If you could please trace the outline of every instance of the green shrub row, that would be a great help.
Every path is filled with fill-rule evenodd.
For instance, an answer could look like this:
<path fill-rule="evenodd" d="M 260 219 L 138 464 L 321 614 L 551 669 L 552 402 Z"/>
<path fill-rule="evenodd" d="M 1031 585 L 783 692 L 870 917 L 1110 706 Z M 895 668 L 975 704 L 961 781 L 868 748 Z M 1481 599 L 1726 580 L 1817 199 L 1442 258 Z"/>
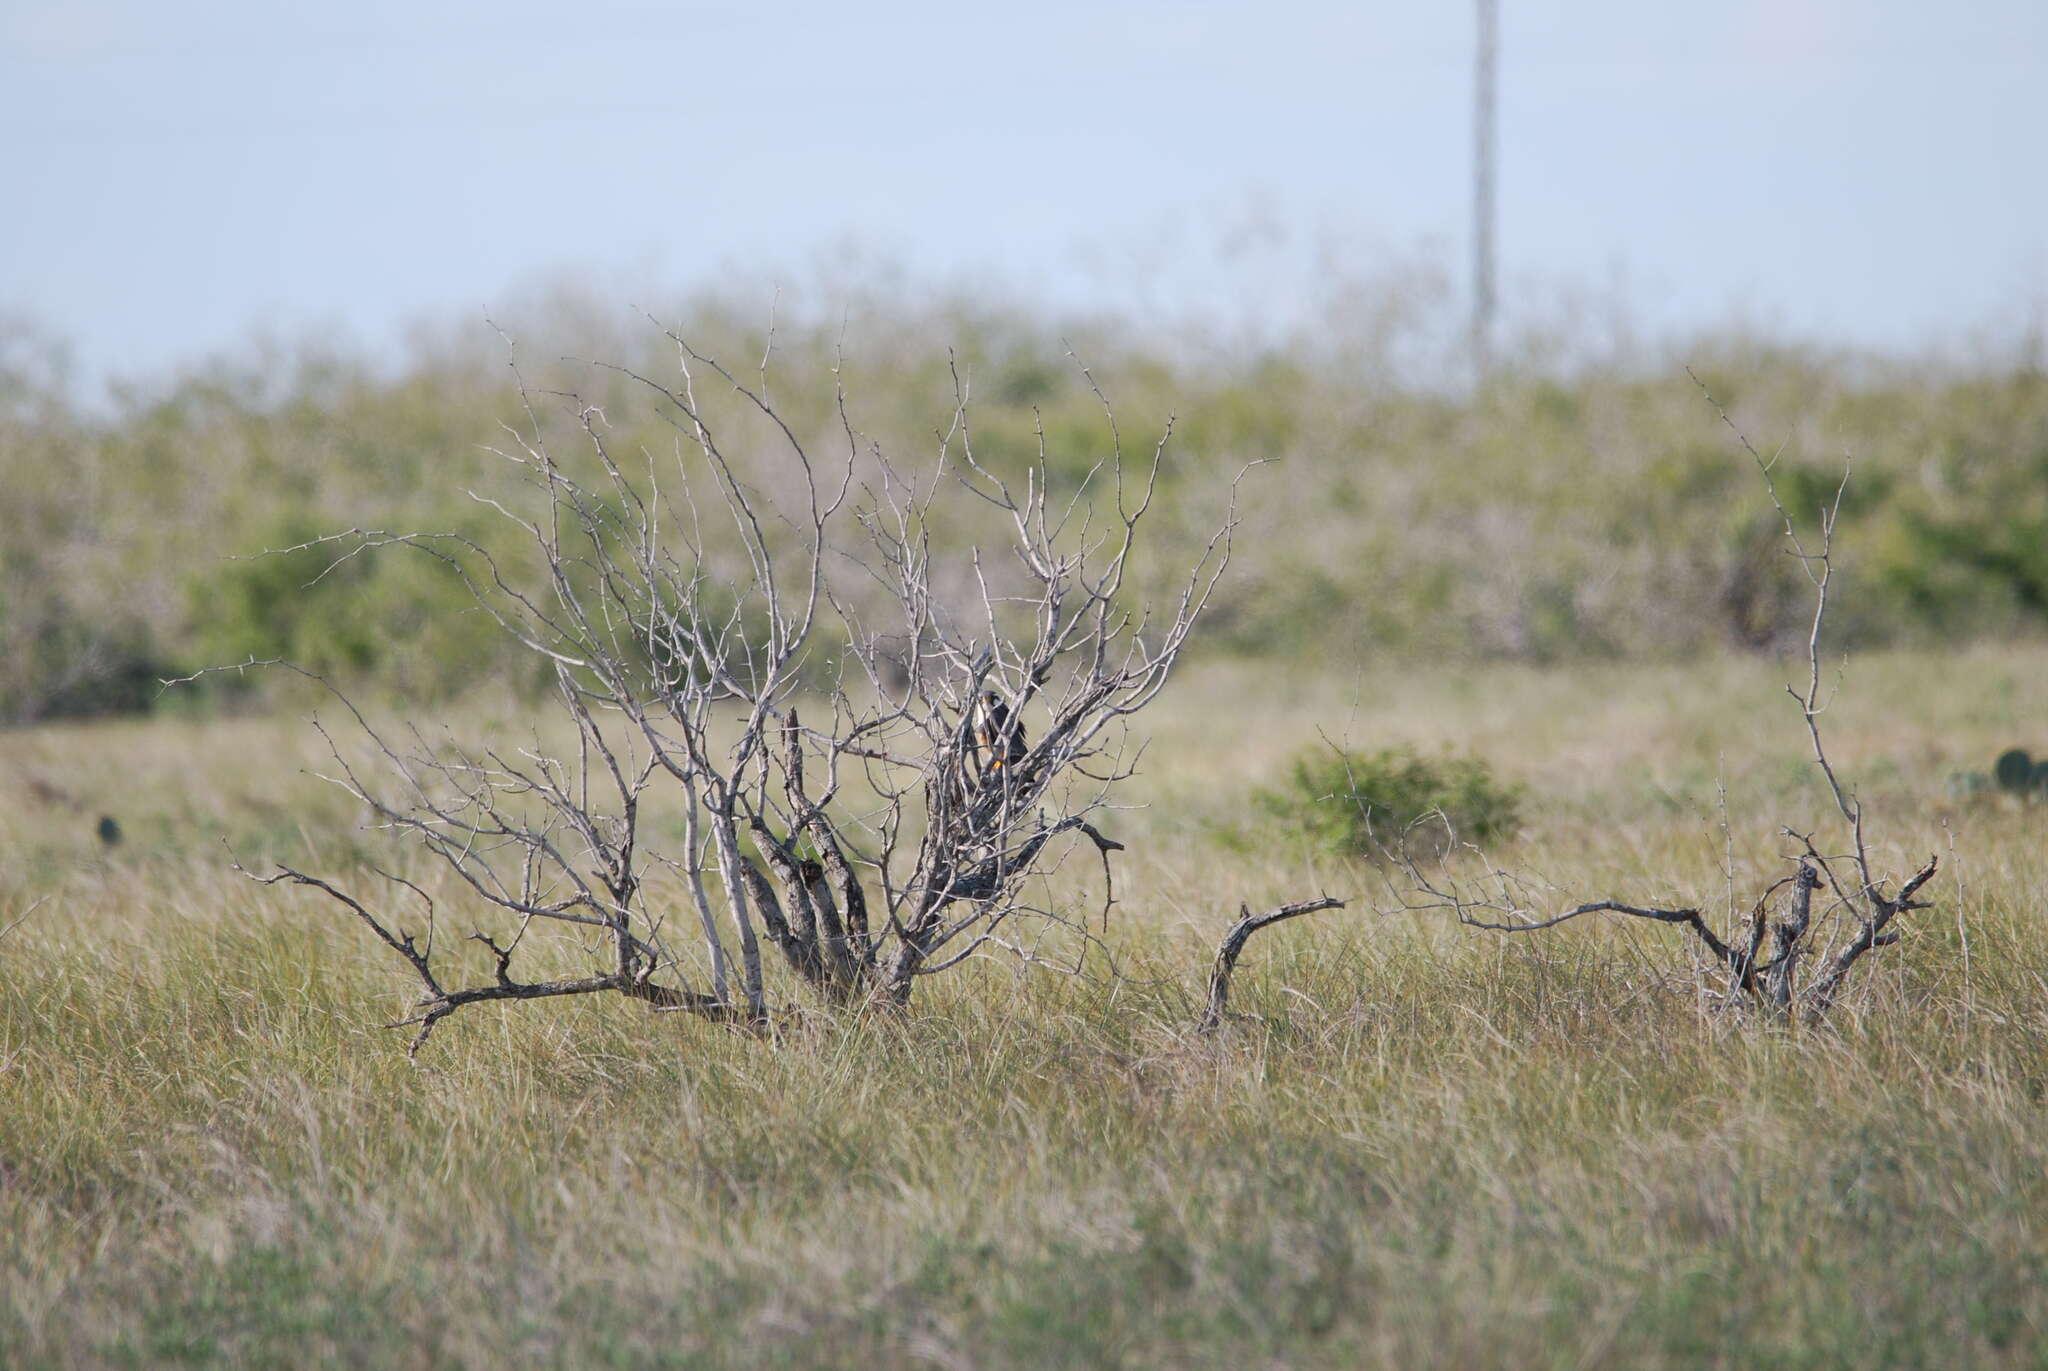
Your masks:
<path fill-rule="evenodd" d="M 1218 599 L 1205 650 L 1314 661 L 1357 655 L 1535 659 L 1679 656 L 1717 648 L 1771 651 L 1797 641 L 1807 602 L 1757 478 L 1684 368 L 1689 363 L 1776 466 L 1787 510 L 1809 527 L 1855 454 L 1842 505 L 1843 577 L 1833 622 L 1845 645 L 2039 631 L 2048 615 L 2048 376 L 2020 363 L 1894 363 L 1713 335 L 1659 355 L 1581 364 L 1567 373 L 1513 360 L 1483 389 L 1404 385 L 1393 363 L 1316 336 L 1256 354 L 1207 353 L 1107 323 L 1063 331 L 1027 310 L 931 298 L 862 308 L 840 357 L 841 318 L 779 323 L 770 395 L 821 454 L 844 450 L 833 385 L 842 378 L 859 433 L 913 468 L 927 460 L 954 400 L 947 346 L 973 387 L 975 452 L 992 470 L 1020 472 L 1044 440 L 1055 495 L 1077 489 L 1111 442 L 1098 399 L 1064 354 L 1067 336 L 1114 401 L 1126 446 L 1145 452 L 1171 410 L 1178 421 L 1152 515 L 1163 527 L 1140 574 L 1184 564 L 1219 516 L 1222 489 L 1247 461 L 1283 459 L 1249 473 L 1233 572 Z M 385 365 L 314 349 L 230 358 L 100 405 L 77 404 L 39 369 L 0 348 L 0 722 L 145 706 L 162 675 L 280 655 L 393 695 L 440 696 L 516 667 L 442 565 L 389 547 L 330 570 L 322 549 L 256 557 L 330 530 L 398 528 L 496 537 L 506 526 L 470 496 L 505 465 L 483 450 L 523 417 L 498 338 L 480 326 Z M 526 363 L 535 386 L 573 389 L 604 412 L 615 449 L 635 460 L 676 461 L 675 417 L 623 376 L 548 359 Z M 577 312 L 558 309 L 528 331 L 559 346 L 671 376 L 674 349 L 641 319 L 558 339 Z M 707 352 L 758 360 L 765 314 L 704 298 L 675 311 Z M 934 555 L 966 560 L 958 531 L 935 528 Z M 762 448 L 759 479 L 775 480 L 773 449 Z"/>

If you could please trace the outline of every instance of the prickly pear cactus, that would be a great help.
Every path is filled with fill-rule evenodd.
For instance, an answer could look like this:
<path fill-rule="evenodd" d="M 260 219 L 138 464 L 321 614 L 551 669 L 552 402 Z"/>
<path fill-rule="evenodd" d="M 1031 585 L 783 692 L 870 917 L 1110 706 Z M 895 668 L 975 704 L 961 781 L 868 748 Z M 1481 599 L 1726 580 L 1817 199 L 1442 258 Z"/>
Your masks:
<path fill-rule="evenodd" d="M 2015 748 L 2002 753 L 1996 761 L 1994 773 L 1998 784 L 2004 790 L 2015 793 L 2024 793 L 2034 788 L 2037 768 L 2029 753 L 2022 749 Z"/>

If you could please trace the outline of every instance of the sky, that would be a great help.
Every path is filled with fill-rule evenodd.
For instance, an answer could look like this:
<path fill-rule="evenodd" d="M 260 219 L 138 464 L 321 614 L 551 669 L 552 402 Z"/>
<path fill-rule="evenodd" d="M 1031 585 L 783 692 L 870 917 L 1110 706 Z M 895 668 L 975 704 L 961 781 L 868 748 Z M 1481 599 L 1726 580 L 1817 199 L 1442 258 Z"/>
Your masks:
<path fill-rule="evenodd" d="M 989 283 L 1059 309 L 1115 308 L 1143 323 L 1216 301 L 1253 315 L 1298 306 L 1335 250 L 1350 263 L 1433 261 L 1464 279 L 1471 197 L 1473 3 L 1353 3 L 922 5 L 408 3 L 289 6 L 255 0 L 0 0 L 0 125 L 8 129 L 0 233 L 0 314 L 64 340 L 87 378 L 156 376 L 220 350 L 313 333 L 374 352 L 421 320 L 469 319 L 539 281 L 573 276 L 624 302 L 705 282 L 818 280 L 885 260 L 922 279 Z M 1715 6 L 1501 1 L 1499 247 L 1506 318 L 1563 288 L 1618 295 L 1646 327 L 1679 330 L 1731 321 L 1846 344 L 1912 351 L 2037 325 L 2048 300 L 2048 5 L 2038 0 L 1735 0 Z"/>

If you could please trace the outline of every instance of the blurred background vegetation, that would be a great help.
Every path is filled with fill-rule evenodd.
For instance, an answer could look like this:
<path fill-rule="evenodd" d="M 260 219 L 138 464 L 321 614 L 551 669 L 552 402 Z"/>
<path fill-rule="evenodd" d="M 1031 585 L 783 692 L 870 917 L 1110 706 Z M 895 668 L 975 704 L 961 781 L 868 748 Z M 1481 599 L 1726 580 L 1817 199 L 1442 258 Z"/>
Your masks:
<path fill-rule="evenodd" d="M 1152 553 L 1160 571 L 1193 560 L 1242 464 L 1273 458 L 1245 481 L 1246 528 L 1202 650 L 1286 662 L 1681 659 L 1717 650 L 1774 652 L 1799 637 L 1807 607 L 1754 470 L 1685 369 L 1691 368 L 1777 469 L 1789 509 L 1809 521 L 1853 456 L 1843 515 L 1847 582 L 1831 619 L 1843 647 L 2039 634 L 2048 623 L 2048 389 L 2034 341 L 1963 358 L 1872 356 L 1727 329 L 1649 346 L 1610 326 L 1597 347 L 1560 345 L 1589 332 L 1566 318 L 1525 330 L 1482 386 L 1458 378 L 1452 342 L 1461 321 L 1447 291 L 1358 283 L 1334 291 L 1322 320 L 1255 341 L 1150 333 L 1115 319 L 1054 319 L 1022 302 L 882 287 L 807 316 L 802 302 L 778 301 L 769 393 L 798 433 L 828 446 L 838 434 L 833 368 L 841 368 L 855 427 L 902 462 L 927 460 L 952 409 L 948 348 L 972 387 L 975 450 L 991 467 L 1016 469 L 1033 454 L 1042 422 L 1054 481 L 1075 484 L 1107 451 L 1108 431 L 1077 357 L 1113 400 L 1126 446 L 1147 452 L 1170 412 L 1177 417 Z M 478 682 L 540 682 L 433 560 L 388 548 L 335 567 L 323 549 L 257 556 L 347 528 L 469 533 L 508 548 L 501 520 L 469 495 L 502 464 L 485 450 L 523 416 L 503 337 L 481 321 L 420 331 L 402 358 L 362 356 L 316 342 L 255 344 L 163 380 L 82 399 L 66 378 L 61 344 L 17 323 L 0 341 L 0 722 L 159 708 L 158 680 L 206 666 L 281 656 L 399 702 L 447 697 Z M 616 452 L 669 452 L 675 435 L 623 375 L 572 367 L 565 355 L 673 374 L 673 348 L 646 316 L 567 289 L 534 296 L 507 321 L 530 384 L 568 387 L 605 408 Z M 684 300 L 657 315 L 753 384 L 768 337 L 767 293 L 730 289 Z M 181 707 L 261 702 L 231 676 Z M 763 438 L 763 480 L 778 458 Z"/>

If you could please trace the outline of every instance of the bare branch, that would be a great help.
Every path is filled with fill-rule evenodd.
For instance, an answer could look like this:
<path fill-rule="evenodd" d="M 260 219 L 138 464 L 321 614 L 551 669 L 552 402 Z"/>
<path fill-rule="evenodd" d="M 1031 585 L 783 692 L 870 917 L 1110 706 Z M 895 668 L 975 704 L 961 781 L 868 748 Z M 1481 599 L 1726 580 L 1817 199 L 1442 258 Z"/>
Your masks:
<path fill-rule="evenodd" d="M 1112 791 L 1136 765 L 1129 721 L 1163 689 L 1230 559 L 1238 488 L 1170 603 L 1149 609 L 1126 589 L 1135 551 L 1170 451 L 1171 423 L 1131 473 L 1108 397 L 1083 367 L 1104 412 L 1107 453 L 1091 454 L 1086 477 L 1054 497 L 1054 453 L 999 472 L 976 456 L 967 379 L 955 368 L 955 409 L 930 467 L 904 468 L 859 438 L 836 365 L 833 398 L 844 448 L 823 459 L 769 391 L 775 347 L 773 318 L 752 379 L 742 380 L 670 328 L 673 372 L 598 365 L 602 399 L 528 386 L 506 338 L 523 414 L 489 450 L 497 480 L 470 493 L 498 517 L 495 538 L 355 529 L 308 543 L 344 560 L 382 549 L 422 554 L 455 578 L 489 620 L 551 669 L 565 741 L 465 742 L 452 730 L 374 721 L 334 691 L 364 745 L 351 749 L 322 727 L 334 760 L 328 778 L 365 807 L 371 827 L 417 844 L 451 872 L 496 963 L 490 983 L 448 989 L 436 954 L 434 905 L 417 884 L 400 882 L 428 907 L 425 944 L 332 881 L 287 870 L 268 878 L 322 890 L 407 961 L 421 982 L 420 1038 L 463 1004 L 608 992 L 735 1023 L 766 1023 L 777 977 L 829 1003 L 908 999 L 915 981 L 996 947 L 1036 964 L 1070 967 L 1102 943 L 1085 919 L 1024 896 L 1087 838 L 1103 861 L 1103 917 L 1116 903 L 1109 856 L 1123 847 L 1098 826 Z M 523 973 L 533 928 L 570 932 L 592 964 L 586 974 L 544 978 Z M 667 423 L 669 452 L 621 450 L 621 391 Z M 694 966 L 710 992 L 680 989 Z M 684 925 L 703 948 L 670 945 Z"/>
<path fill-rule="evenodd" d="M 1862 803 L 1830 758 L 1823 731 L 1822 641 L 1835 573 L 1835 539 L 1851 469 L 1847 462 L 1831 497 L 1817 510 L 1818 542 L 1811 541 L 1782 499 L 1775 475 L 1776 458 L 1765 459 L 1695 373 L 1688 373 L 1756 467 L 1780 522 L 1787 552 L 1798 562 L 1813 589 L 1812 610 L 1805 637 L 1805 681 L 1785 687 L 1799 709 L 1810 752 L 1847 831 L 1848 856 L 1833 859 L 1816 847 L 1812 834 L 1787 827 L 1782 831 L 1800 845 L 1794 874 L 1771 884 L 1756 901 L 1745 933 L 1723 940 L 1693 908 L 1656 909 L 1605 900 L 1581 905 L 1541 921 L 1525 917 L 1512 895 L 1513 879 L 1496 872 L 1504 894 L 1488 901 L 1469 898 L 1453 882 L 1436 882 L 1409 864 L 1416 892 L 1405 897 L 1412 907 L 1449 908 L 1468 926 L 1510 933 L 1542 931 L 1587 913 L 1610 912 L 1689 927 L 1726 973 L 1729 1004 L 1747 998 L 1773 1019 L 1819 1022 L 1833 1005 L 1855 964 L 1872 949 L 1896 944 L 1900 935 L 1889 927 L 1900 912 L 1928 907 L 1915 897 L 1938 870 L 1933 857 L 1890 898 L 1872 864 Z M 1799 986 L 1799 966 L 1811 958 L 1822 927 L 1839 927 L 1845 918 L 1856 931 L 1839 949 L 1824 943 L 1814 963 L 1823 969 L 1808 986 Z M 1734 867 L 1725 791 L 1720 790 L 1725 866 L 1732 919 Z M 1812 900 L 1824 881 L 1834 901 L 1816 920 Z M 1781 916 L 1772 922 L 1768 910 L 1788 884 L 1792 892 Z M 1473 910 L 1500 910 L 1508 917 L 1497 920 L 1475 917 Z M 1853 879 L 1838 878 L 1836 861 L 1853 866 Z M 1769 959 L 1760 961 L 1767 933 L 1771 944 Z"/>
<path fill-rule="evenodd" d="M 1328 896 L 1287 904 L 1255 916 L 1247 907 L 1241 906 L 1241 917 L 1229 930 L 1219 946 L 1209 981 L 1205 1007 L 1197 1027 L 1204 1031 L 1215 1031 L 1225 1019 L 1231 980 L 1238 960 L 1247 942 L 1254 933 L 1280 922 L 1323 910 L 1345 907 L 1345 902 Z"/>

